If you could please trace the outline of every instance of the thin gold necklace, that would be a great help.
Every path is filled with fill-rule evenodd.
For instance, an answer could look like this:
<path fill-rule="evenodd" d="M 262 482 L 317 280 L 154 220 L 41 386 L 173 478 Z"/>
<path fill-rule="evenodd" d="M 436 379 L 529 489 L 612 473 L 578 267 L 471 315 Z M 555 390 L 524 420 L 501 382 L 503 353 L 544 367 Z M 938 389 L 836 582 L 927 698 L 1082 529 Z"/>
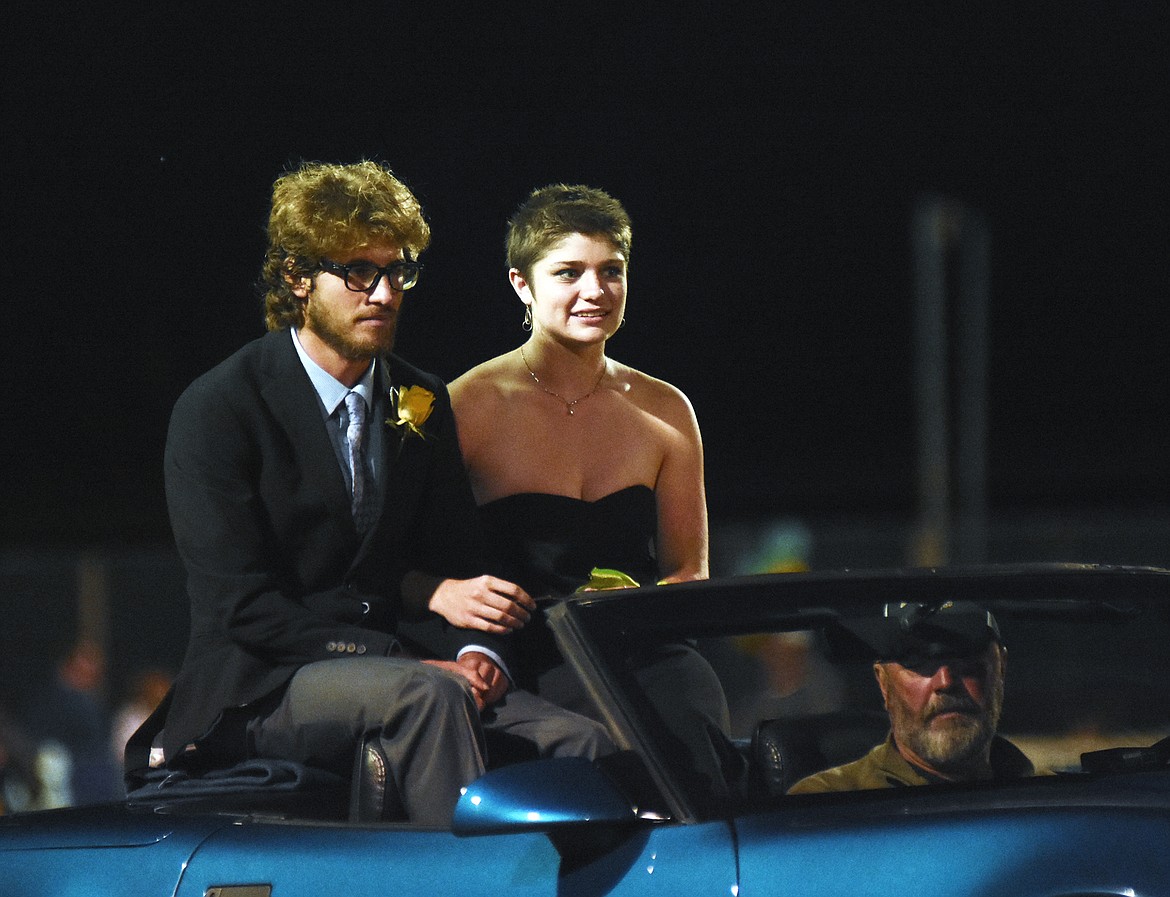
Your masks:
<path fill-rule="evenodd" d="M 602 368 L 597 380 L 589 392 L 573 400 L 568 400 L 561 395 L 547 388 L 540 380 L 528 361 L 522 345 L 520 349 L 523 361 L 534 383 L 545 393 L 556 398 L 566 405 L 567 414 L 571 416 L 575 414 L 574 406 L 588 398 L 596 392 L 607 370 L 607 366 L 603 360 Z"/>

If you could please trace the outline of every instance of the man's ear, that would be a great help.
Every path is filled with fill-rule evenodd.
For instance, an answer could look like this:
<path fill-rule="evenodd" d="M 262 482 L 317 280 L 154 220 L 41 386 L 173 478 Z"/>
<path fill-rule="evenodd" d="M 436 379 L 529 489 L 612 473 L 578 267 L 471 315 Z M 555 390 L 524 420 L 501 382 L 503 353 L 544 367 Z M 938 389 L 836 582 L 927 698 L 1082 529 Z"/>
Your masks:
<path fill-rule="evenodd" d="M 888 674 L 884 664 L 878 662 L 873 664 L 873 671 L 880 690 L 882 694 L 883 705 L 888 711 L 887 676 Z"/>
<path fill-rule="evenodd" d="M 307 299 L 312 289 L 312 278 L 308 276 L 296 276 L 293 272 L 293 260 L 290 258 L 285 261 L 285 266 L 284 277 L 294 295 L 301 299 Z"/>

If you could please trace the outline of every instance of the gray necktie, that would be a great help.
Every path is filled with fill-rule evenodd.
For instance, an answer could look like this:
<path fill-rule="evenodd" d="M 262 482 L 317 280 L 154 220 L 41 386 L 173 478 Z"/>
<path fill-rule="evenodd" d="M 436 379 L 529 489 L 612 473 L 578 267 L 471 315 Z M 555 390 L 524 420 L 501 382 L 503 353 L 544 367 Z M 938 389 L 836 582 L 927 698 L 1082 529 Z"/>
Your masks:
<path fill-rule="evenodd" d="M 349 392 L 345 397 L 348 420 L 347 436 L 349 463 L 353 483 L 352 500 L 353 517 L 358 530 L 364 532 L 372 521 L 374 501 L 374 491 L 365 463 L 366 431 L 365 427 L 366 407 L 364 399 L 356 392 Z"/>

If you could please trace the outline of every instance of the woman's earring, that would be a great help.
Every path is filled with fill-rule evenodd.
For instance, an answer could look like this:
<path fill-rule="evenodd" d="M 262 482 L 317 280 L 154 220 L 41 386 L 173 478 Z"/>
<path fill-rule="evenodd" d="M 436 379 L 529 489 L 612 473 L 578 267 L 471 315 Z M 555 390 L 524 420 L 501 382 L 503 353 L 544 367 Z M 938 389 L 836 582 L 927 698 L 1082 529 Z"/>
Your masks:
<path fill-rule="evenodd" d="M 625 326 L 626 322 L 626 320 L 625 316 L 623 316 L 620 321 L 618 330 Z"/>
<path fill-rule="evenodd" d="M 524 316 L 522 323 L 522 330 L 529 333 L 532 329 L 532 314 L 531 307 L 526 305 Z"/>

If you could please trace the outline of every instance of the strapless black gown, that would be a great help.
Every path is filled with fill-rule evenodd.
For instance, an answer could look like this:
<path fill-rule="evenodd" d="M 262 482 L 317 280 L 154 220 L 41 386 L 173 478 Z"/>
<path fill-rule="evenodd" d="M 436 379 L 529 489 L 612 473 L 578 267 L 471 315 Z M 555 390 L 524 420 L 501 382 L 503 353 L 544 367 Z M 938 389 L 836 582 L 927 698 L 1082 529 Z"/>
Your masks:
<path fill-rule="evenodd" d="M 653 555 L 658 516 L 653 489 L 637 484 L 592 502 L 543 493 L 518 493 L 481 506 L 482 521 L 495 554 L 497 574 L 519 584 L 534 597 L 568 595 L 588 580 L 593 567 L 621 570 L 643 586 L 653 585 L 661 577 Z M 718 677 L 705 659 L 688 644 L 653 645 L 627 659 L 644 692 L 648 719 L 659 719 L 660 746 L 672 766 L 687 778 L 696 777 L 696 794 L 726 795 L 729 785 L 723 766 L 725 757 L 738 756 L 727 740 L 728 709 Z M 514 681 L 521 687 L 541 695 L 559 705 L 589 715 L 596 712 L 586 692 L 565 665 L 539 610 L 516 635 Z"/>
<path fill-rule="evenodd" d="M 653 489 L 635 484 L 592 502 L 548 493 L 517 493 L 481 505 L 481 519 L 492 554 L 492 573 L 521 585 L 533 598 L 568 595 L 587 582 L 594 567 L 617 569 L 643 585 L 653 585 L 659 578 L 653 548 L 657 525 L 656 504 Z M 514 671 L 522 684 L 531 688 L 534 677 L 560 662 L 560 655 L 540 613 L 516 635 L 520 669 Z"/>
<path fill-rule="evenodd" d="M 653 543 L 657 526 L 655 497 L 650 487 L 635 484 L 592 502 L 561 495 L 541 493 L 517 493 L 481 505 L 480 512 L 499 575 L 520 585 L 534 597 L 569 594 L 588 580 L 592 569 L 598 567 L 620 570 L 645 586 L 655 583 L 659 577 L 653 554 Z"/>

